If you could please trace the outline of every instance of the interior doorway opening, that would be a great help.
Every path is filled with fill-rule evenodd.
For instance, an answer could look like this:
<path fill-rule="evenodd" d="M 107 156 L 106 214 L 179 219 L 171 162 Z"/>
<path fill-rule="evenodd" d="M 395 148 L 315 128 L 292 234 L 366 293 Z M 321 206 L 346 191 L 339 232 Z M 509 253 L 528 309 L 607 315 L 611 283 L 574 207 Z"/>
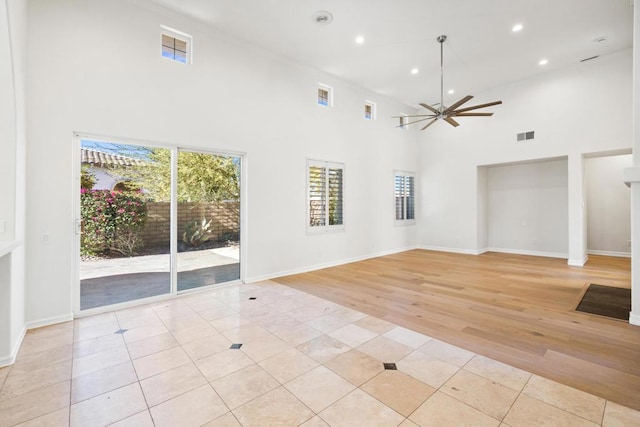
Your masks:
<path fill-rule="evenodd" d="M 587 254 L 631 258 L 631 223 L 630 190 L 624 183 L 622 178 L 624 169 L 632 166 L 632 154 L 616 154 L 611 155 L 585 156 L 585 174 L 587 229 Z"/>

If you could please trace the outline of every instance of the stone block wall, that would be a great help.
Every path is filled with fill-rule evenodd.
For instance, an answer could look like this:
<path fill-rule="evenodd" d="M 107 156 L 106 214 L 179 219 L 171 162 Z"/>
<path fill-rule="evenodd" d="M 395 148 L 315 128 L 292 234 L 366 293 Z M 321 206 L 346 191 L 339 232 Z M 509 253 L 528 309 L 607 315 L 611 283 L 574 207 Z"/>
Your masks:
<path fill-rule="evenodd" d="M 237 240 L 239 235 L 240 209 L 239 202 L 228 201 L 210 203 L 192 202 L 183 202 L 178 204 L 178 242 L 182 241 L 182 237 L 187 223 L 193 221 L 212 220 L 210 227 L 210 240 Z M 140 234 L 146 247 L 168 247 L 170 239 L 170 202 L 151 202 L 147 204 L 148 210 L 147 222 Z"/>

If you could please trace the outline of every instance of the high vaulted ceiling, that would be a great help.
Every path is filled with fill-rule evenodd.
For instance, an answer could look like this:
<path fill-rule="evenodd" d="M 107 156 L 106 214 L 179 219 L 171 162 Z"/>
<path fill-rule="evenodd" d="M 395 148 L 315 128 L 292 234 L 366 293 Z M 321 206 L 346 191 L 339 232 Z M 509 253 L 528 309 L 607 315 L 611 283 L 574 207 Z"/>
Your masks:
<path fill-rule="evenodd" d="M 447 34 L 444 53 L 445 65 L 445 102 L 572 64 L 596 55 L 602 56 L 630 48 L 632 44 L 633 22 L 632 0 L 152 0 L 168 8 L 207 23 L 227 33 L 288 57 L 296 61 L 325 71 L 416 108 L 418 102 L 438 103 L 440 92 L 439 45 L 435 40 L 438 35 Z M 312 22 L 312 15 L 319 10 L 329 11 L 334 17 L 332 24 L 322 26 Z M 513 33 L 512 27 L 519 23 L 523 25 L 521 32 Z M 543 57 L 550 61 L 544 66 L 537 65 Z M 364 37 L 364 44 L 355 43 L 356 36 Z M 413 68 L 419 68 L 419 74 L 410 74 Z M 446 93 L 449 89 L 455 89 L 453 96 Z"/>

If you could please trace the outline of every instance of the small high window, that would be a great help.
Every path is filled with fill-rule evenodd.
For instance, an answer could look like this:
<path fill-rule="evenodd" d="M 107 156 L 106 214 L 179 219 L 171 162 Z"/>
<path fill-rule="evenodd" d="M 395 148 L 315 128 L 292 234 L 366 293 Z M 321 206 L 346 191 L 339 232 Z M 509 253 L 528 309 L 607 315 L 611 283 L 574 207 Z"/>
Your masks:
<path fill-rule="evenodd" d="M 333 97 L 332 88 L 322 84 L 318 84 L 318 96 L 317 101 L 319 105 L 332 107 L 333 102 Z"/>
<path fill-rule="evenodd" d="M 162 29 L 162 56 L 182 63 L 191 63 L 191 54 L 190 50 L 191 46 L 191 36 L 163 26 Z"/>
<path fill-rule="evenodd" d="M 376 104 L 370 101 L 365 101 L 364 108 L 364 118 L 368 120 L 375 120 L 376 118 Z"/>
<path fill-rule="evenodd" d="M 400 128 L 405 130 L 408 129 L 409 123 L 409 118 L 406 114 L 402 114 L 401 112 L 399 120 L 400 122 Z"/>

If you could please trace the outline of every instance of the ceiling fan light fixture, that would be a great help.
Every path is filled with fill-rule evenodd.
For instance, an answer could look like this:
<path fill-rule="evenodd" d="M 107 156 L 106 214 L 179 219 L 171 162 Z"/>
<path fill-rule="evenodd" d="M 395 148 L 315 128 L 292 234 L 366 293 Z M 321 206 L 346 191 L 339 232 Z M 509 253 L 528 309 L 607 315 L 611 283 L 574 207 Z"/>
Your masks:
<path fill-rule="evenodd" d="M 476 105 L 469 107 L 459 108 L 464 104 L 471 100 L 473 96 L 468 95 L 462 98 L 448 107 L 444 105 L 444 61 L 443 44 L 447 39 L 447 35 L 440 35 L 436 39 L 440 45 L 440 102 L 432 105 L 428 103 L 420 103 L 419 105 L 427 110 L 427 114 L 405 115 L 391 117 L 398 118 L 400 122 L 398 127 L 405 128 L 409 125 L 422 122 L 428 122 L 420 130 L 426 129 L 438 120 L 443 120 L 454 127 L 458 127 L 459 123 L 453 118 L 458 117 L 475 117 L 492 116 L 493 113 L 474 112 L 475 110 L 492 106 L 502 104 L 502 101 L 497 101 Z M 417 74 L 417 68 L 413 68 L 412 74 Z M 454 93 L 453 88 L 448 91 L 449 94 Z"/>

